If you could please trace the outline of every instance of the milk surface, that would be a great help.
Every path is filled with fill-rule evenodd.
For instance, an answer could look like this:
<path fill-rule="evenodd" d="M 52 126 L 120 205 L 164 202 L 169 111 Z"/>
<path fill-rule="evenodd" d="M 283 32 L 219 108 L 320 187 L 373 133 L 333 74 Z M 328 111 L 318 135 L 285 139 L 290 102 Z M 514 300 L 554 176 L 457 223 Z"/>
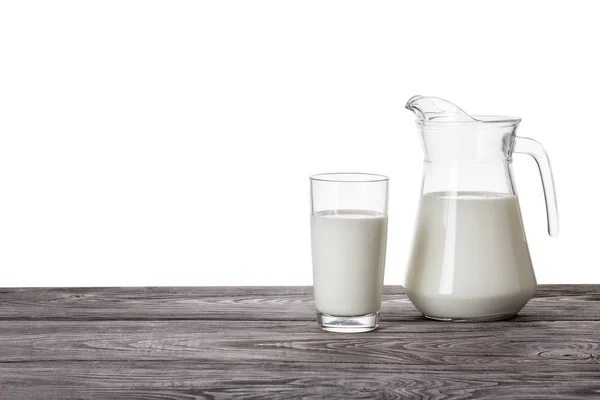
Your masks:
<path fill-rule="evenodd" d="M 517 197 L 513 195 L 487 192 L 463 192 L 453 193 L 437 192 L 421 196 L 412 250 L 405 282 L 406 293 L 417 309 L 427 316 L 442 318 L 460 319 L 493 317 L 517 313 L 528 301 L 536 290 L 536 281 L 521 219 Z"/>
<path fill-rule="evenodd" d="M 360 316 L 380 311 L 386 252 L 387 228 L 387 216 L 375 212 L 360 210 L 336 210 L 319 212 L 311 216 L 311 234 L 314 292 L 317 311 L 334 316 Z"/>

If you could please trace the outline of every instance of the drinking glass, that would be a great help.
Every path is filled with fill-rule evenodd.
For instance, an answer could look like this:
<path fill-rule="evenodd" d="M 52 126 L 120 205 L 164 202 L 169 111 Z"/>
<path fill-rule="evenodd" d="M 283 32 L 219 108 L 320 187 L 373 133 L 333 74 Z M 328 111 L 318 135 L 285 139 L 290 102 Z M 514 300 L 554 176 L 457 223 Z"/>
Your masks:
<path fill-rule="evenodd" d="M 367 332 L 377 328 L 379 319 L 384 276 L 388 220 L 387 213 L 389 177 L 381 175 L 362 173 L 329 173 L 310 176 L 311 210 L 311 239 L 314 293 L 318 324 L 324 330 L 336 332 Z"/>

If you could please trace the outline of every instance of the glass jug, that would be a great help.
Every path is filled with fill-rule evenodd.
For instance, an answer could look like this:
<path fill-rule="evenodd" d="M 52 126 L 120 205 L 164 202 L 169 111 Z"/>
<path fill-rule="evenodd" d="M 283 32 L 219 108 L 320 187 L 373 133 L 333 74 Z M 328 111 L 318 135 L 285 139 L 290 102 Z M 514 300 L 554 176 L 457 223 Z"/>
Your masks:
<path fill-rule="evenodd" d="M 546 203 L 549 235 L 558 236 L 558 213 L 553 178 L 548 157 L 543 147 L 532 139 L 515 136 L 520 118 L 497 116 L 471 116 L 450 102 L 436 97 L 413 96 L 405 106 L 416 114 L 425 155 L 422 191 L 410 258 L 404 285 L 407 295 L 413 304 L 426 318 L 448 321 L 490 321 L 508 318 L 518 313 L 533 296 L 537 285 L 524 230 L 512 172 L 512 153 L 524 153 L 533 156 L 537 163 L 541 175 Z"/>

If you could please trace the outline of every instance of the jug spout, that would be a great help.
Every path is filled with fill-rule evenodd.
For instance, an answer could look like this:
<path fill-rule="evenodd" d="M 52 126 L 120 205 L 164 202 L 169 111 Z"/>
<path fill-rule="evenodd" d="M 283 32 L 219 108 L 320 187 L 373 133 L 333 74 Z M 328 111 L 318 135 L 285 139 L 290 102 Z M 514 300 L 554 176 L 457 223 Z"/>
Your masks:
<path fill-rule="evenodd" d="M 477 120 L 470 116 L 460 108 L 454 104 L 448 101 L 438 97 L 429 97 L 417 95 L 410 98 L 406 104 L 405 108 L 414 112 L 420 122 L 425 122 L 435 120 L 453 122 L 460 122 L 475 121 Z"/>

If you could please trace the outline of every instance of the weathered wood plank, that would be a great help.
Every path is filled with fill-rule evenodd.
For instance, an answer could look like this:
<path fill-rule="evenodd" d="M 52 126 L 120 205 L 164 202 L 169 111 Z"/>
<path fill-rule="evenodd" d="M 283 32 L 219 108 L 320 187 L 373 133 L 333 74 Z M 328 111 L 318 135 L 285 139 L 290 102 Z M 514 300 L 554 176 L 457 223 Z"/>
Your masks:
<path fill-rule="evenodd" d="M 0 289 L 0 320 L 168 320 L 172 319 L 213 320 L 310 321 L 315 319 L 311 287 L 180 287 L 174 288 L 162 287 L 142 288 L 46 288 Z M 586 321 L 600 321 L 600 285 L 541 285 L 534 299 L 524 308 L 515 322 L 561 320 Z M 386 287 L 382 309 L 383 321 L 415 321 L 423 319 L 410 303 L 400 287 Z"/>
<path fill-rule="evenodd" d="M 442 366 L 405 366 L 401 365 L 272 363 L 264 364 L 215 364 L 178 361 L 174 362 L 53 362 L 0 364 L 0 396 L 4 399 L 23 400 L 76 398 L 81 399 L 145 399 L 168 400 L 211 399 L 235 398 L 240 399 L 297 399 L 302 398 L 325 399 L 396 399 L 413 398 L 436 399 L 489 398 L 498 399 L 565 399 L 598 398 L 600 394 L 600 370 L 597 365 L 572 365 L 567 368 L 558 369 L 546 366 L 485 366 L 460 365 L 449 368 Z"/>
<path fill-rule="evenodd" d="M 554 365 L 558 368 L 579 364 L 600 365 L 600 322 L 574 322 L 568 321 L 515 323 L 510 321 L 484 324 L 447 324 L 429 321 L 400 323 L 396 322 L 384 322 L 379 330 L 371 333 L 350 335 L 322 332 L 313 321 L 279 321 L 269 322 L 243 321 L 4 321 L 0 325 L 0 362 L 26 361 L 139 360 L 161 360 L 165 361 L 190 360 L 215 363 L 274 362 L 282 361 L 312 363 L 384 363 L 414 365 L 500 364 Z"/>
<path fill-rule="evenodd" d="M 316 327 L 311 287 L 217 288 L 213 287 L 175 288 L 0 289 L 0 399 L 205 399 L 238 398 L 246 399 L 333 398 L 393 399 L 400 398 L 456 399 L 473 397 L 503 399 L 571 399 L 600 396 L 600 285 L 542 285 L 536 296 L 516 319 L 501 322 L 477 324 L 456 324 L 428 321 L 419 316 L 399 287 L 386 287 L 381 328 L 377 331 L 365 334 L 346 335 L 323 332 Z"/>

